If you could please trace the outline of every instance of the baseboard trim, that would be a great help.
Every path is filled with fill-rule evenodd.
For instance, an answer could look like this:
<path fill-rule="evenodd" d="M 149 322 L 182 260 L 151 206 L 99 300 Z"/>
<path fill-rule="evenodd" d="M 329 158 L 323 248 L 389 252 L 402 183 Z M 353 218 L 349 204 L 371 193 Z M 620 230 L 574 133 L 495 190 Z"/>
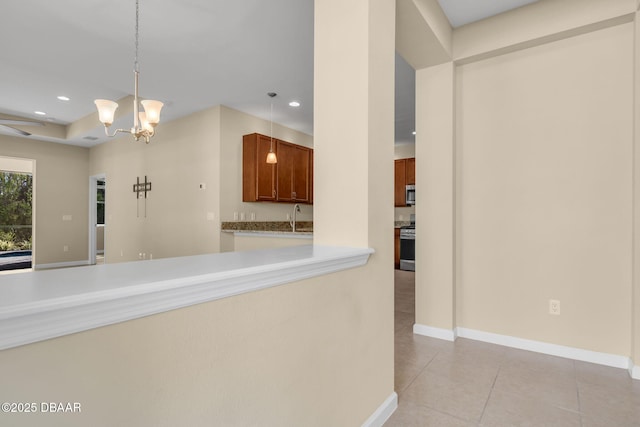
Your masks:
<path fill-rule="evenodd" d="M 554 344 L 486 332 L 464 328 L 457 328 L 457 334 L 461 337 L 505 346 L 525 350 L 582 361 L 618 368 L 628 369 L 629 365 L 629 358 L 624 356 L 599 352 Z"/>
<path fill-rule="evenodd" d="M 456 338 L 456 330 L 451 330 L 418 324 L 414 324 L 413 328 L 413 332 L 416 334 L 430 337 L 454 342 Z"/>
<path fill-rule="evenodd" d="M 634 365 L 634 364 L 633 360 L 629 359 L 629 373 L 632 378 L 640 380 L 640 366 L 638 365 Z"/>
<path fill-rule="evenodd" d="M 398 406 L 398 394 L 394 391 L 376 410 L 362 425 L 362 427 L 382 427 L 384 424 L 396 410 Z"/>
<path fill-rule="evenodd" d="M 40 270 L 60 268 L 71 267 L 81 266 L 85 266 L 90 264 L 88 260 L 78 260 L 80 261 L 75 261 L 55 263 L 43 264 L 38 264 L 34 266 L 34 270 Z"/>
<path fill-rule="evenodd" d="M 628 370 L 631 377 L 635 379 L 640 379 L 640 366 L 636 365 L 629 357 L 554 344 L 487 332 L 459 327 L 452 330 L 443 329 L 414 323 L 413 333 L 449 341 L 454 341 L 459 337 L 530 351 L 550 355 Z"/>

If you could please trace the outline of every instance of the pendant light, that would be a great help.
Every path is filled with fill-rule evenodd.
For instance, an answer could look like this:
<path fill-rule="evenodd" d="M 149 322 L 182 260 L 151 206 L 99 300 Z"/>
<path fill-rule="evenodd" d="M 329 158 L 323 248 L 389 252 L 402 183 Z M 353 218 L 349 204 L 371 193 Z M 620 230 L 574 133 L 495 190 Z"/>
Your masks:
<path fill-rule="evenodd" d="M 136 0 L 135 31 L 135 47 L 134 70 L 134 90 L 133 111 L 134 115 L 133 126 L 131 129 L 117 129 L 113 134 L 109 134 L 108 129 L 114 121 L 115 112 L 118 107 L 117 103 L 113 101 L 101 99 L 94 100 L 99 114 L 99 120 L 104 124 L 106 136 L 112 137 L 121 132 L 130 133 L 137 142 L 141 137 L 148 144 L 155 131 L 155 126 L 159 123 L 160 117 L 160 112 L 163 106 L 162 102 L 154 100 L 146 100 L 140 101 L 138 95 L 138 80 L 139 76 L 138 53 L 139 27 L 139 0 Z M 144 108 L 144 112 L 140 112 L 140 104 Z"/>
<path fill-rule="evenodd" d="M 277 158 L 276 154 L 273 150 L 273 98 L 278 95 L 274 92 L 270 92 L 266 94 L 271 98 L 270 122 L 270 139 L 271 139 L 269 152 L 266 158 L 266 163 L 273 164 L 277 164 Z"/>

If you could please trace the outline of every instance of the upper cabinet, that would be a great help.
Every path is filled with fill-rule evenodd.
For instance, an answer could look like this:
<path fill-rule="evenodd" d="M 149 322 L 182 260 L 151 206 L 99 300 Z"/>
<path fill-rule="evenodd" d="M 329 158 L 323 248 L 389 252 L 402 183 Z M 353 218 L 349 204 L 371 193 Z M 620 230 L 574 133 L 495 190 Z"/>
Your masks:
<path fill-rule="evenodd" d="M 256 133 L 243 136 L 243 202 L 268 201 L 275 201 L 276 197 L 275 174 L 276 170 L 275 165 L 266 163 L 266 157 L 269 152 L 271 143 L 271 138 Z"/>
<path fill-rule="evenodd" d="M 410 158 L 406 159 L 401 159 L 395 160 L 394 175 L 394 203 L 395 207 L 406 207 L 406 185 L 415 185 L 415 158 Z"/>
<path fill-rule="evenodd" d="M 310 203 L 310 175 L 311 149 L 297 145 L 278 140 L 276 153 L 278 161 L 276 168 L 276 192 L 278 201 L 297 203 Z"/>
<path fill-rule="evenodd" d="M 313 152 L 310 148 L 275 139 L 273 141 L 273 146 L 278 162 L 274 164 L 266 164 L 266 157 L 271 145 L 271 138 L 263 135 L 254 133 L 243 137 L 243 202 L 268 201 L 311 204 L 313 202 L 312 195 L 312 172 Z"/>

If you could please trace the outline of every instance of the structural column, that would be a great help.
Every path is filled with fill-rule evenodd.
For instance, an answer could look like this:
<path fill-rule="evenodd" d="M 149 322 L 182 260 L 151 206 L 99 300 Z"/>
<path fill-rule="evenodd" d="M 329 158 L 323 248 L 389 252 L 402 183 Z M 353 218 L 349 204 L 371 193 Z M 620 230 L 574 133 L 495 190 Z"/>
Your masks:
<path fill-rule="evenodd" d="M 416 73 L 416 164 L 420 166 L 416 171 L 416 322 L 415 332 L 450 340 L 454 340 L 455 316 L 455 188 L 454 109 L 455 65 L 451 62 L 420 69 Z"/>
<path fill-rule="evenodd" d="M 314 172 L 314 243 L 376 248 L 376 257 L 386 257 L 392 267 L 393 211 L 394 78 L 395 2 L 383 0 L 357 0 L 346 2 L 339 0 L 317 0 L 315 6 L 314 146 L 315 167 Z"/>
<path fill-rule="evenodd" d="M 634 129 L 633 134 L 634 154 L 633 177 L 634 175 L 633 190 L 633 257 L 632 294 L 631 308 L 632 312 L 631 339 L 631 360 L 630 373 L 635 379 L 640 379 L 640 20 L 640 12 L 636 12 L 635 21 L 635 34 L 634 47 L 635 51 L 634 74 Z"/>

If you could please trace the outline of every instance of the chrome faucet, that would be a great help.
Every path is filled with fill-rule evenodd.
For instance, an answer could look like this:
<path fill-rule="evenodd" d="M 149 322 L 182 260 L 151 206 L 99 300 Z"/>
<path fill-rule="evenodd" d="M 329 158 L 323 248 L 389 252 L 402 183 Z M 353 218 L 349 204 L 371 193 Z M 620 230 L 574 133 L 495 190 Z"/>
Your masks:
<path fill-rule="evenodd" d="M 291 221 L 290 219 L 290 224 L 292 227 L 292 232 L 296 232 L 296 214 L 297 212 L 301 212 L 299 204 L 295 204 L 293 208 L 293 213 Z"/>

